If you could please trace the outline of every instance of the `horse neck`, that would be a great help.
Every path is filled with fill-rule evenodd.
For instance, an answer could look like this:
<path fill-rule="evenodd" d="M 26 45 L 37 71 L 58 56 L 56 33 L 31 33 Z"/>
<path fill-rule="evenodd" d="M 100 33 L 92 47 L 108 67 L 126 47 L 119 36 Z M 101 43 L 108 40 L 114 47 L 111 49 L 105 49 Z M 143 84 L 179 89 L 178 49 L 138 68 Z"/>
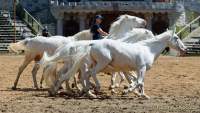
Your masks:
<path fill-rule="evenodd" d="M 122 38 L 124 35 L 125 34 L 130 31 L 134 28 L 136 28 L 134 26 L 130 26 L 130 24 L 133 24 L 125 21 L 127 20 L 121 19 L 123 20 L 118 20 L 119 23 L 117 24 L 120 24 L 114 27 L 112 25 L 112 29 L 111 27 L 109 33 L 112 37 Z"/>
<path fill-rule="evenodd" d="M 129 28 L 125 27 L 127 28 L 124 27 L 127 25 L 123 25 L 121 26 L 116 30 L 115 31 L 115 32 L 110 33 L 110 36 L 119 38 L 123 38 L 124 35 L 128 32 L 132 30 L 128 25 Z"/>
<path fill-rule="evenodd" d="M 86 30 L 82 31 L 74 35 L 73 34 L 73 38 L 75 41 L 84 40 L 92 40 L 92 35 L 89 30 Z"/>
<path fill-rule="evenodd" d="M 162 34 L 155 37 L 157 38 L 154 39 L 149 39 L 151 40 L 148 45 L 149 45 L 150 51 L 153 55 L 154 56 L 154 60 L 156 60 L 162 52 L 167 46 L 168 44 L 167 45 L 170 35 L 166 34 L 162 35 L 164 34 Z"/>

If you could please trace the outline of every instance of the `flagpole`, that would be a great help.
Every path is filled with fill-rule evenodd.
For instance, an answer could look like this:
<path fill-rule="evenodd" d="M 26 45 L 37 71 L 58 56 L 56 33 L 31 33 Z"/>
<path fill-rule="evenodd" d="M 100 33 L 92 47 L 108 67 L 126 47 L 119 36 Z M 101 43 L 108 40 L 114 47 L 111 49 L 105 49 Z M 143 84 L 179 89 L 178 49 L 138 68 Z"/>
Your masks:
<path fill-rule="evenodd" d="M 14 19 L 13 17 L 14 21 L 13 19 L 14 25 L 14 44 L 16 41 L 16 0 L 14 0 L 13 3 L 13 13 Z"/>

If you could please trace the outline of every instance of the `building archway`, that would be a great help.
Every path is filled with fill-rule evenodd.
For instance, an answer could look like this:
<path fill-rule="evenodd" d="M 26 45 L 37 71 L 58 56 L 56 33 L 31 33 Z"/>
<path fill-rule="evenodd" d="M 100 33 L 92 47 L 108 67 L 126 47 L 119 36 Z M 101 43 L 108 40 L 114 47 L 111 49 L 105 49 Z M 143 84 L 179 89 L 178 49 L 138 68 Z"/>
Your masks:
<path fill-rule="evenodd" d="M 63 29 L 64 33 L 63 32 L 64 36 L 71 36 L 79 32 L 79 23 L 72 18 L 69 18 L 71 19 L 66 21 L 65 20 Z"/>
<path fill-rule="evenodd" d="M 153 14 L 152 25 L 152 30 L 154 34 L 160 34 L 166 31 L 167 28 L 169 28 L 169 19 L 167 14 Z"/>
<path fill-rule="evenodd" d="M 105 30 L 103 31 L 109 32 L 110 26 L 117 18 L 120 14 L 121 13 L 105 13 L 101 15 L 104 17 L 104 21 L 102 23 L 102 28 Z"/>

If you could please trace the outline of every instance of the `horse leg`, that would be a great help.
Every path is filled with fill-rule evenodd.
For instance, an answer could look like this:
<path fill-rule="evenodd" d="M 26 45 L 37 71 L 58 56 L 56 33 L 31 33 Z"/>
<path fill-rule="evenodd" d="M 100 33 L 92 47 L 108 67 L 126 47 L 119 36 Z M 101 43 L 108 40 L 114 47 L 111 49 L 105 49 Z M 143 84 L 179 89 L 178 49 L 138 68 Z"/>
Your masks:
<path fill-rule="evenodd" d="M 30 55 L 26 55 L 24 60 L 21 66 L 19 67 L 17 76 L 15 80 L 14 85 L 12 88 L 13 90 L 17 90 L 16 89 L 20 76 L 24 70 L 33 59 L 34 58 L 30 57 Z"/>
<path fill-rule="evenodd" d="M 119 72 L 120 80 L 119 87 L 120 87 L 122 83 L 125 79 L 125 76 L 123 72 Z"/>
<path fill-rule="evenodd" d="M 127 80 L 129 84 L 128 89 L 125 89 L 123 92 L 123 94 L 127 94 L 127 93 L 132 91 L 137 87 L 137 83 L 133 81 L 135 81 L 135 77 L 131 74 L 133 73 L 127 72 L 123 72 L 125 76 L 125 77 Z M 131 77 L 131 75 L 132 75 L 132 76 Z M 136 94 L 137 94 L 137 93 L 136 92 Z"/>
<path fill-rule="evenodd" d="M 43 75 L 44 77 L 43 73 L 42 76 L 40 80 L 40 88 L 43 88 L 43 84 L 42 86 L 44 79 Z"/>
<path fill-rule="evenodd" d="M 141 94 L 140 95 L 145 98 L 147 99 L 151 98 L 149 96 L 144 93 L 144 79 L 146 70 L 146 66 L 142 66 L 137 72 L 138 74 L 137 78 L 137 82 L 133 84 L 129 85 L 132 86 L 126 91 L 130 92 L 134 90 L 135 88 L 139 88 Z"/>
<path fill-rule="evenodd" d="M 46 77 L 45 72 L 46 69 L 44 67 L 42 76 L 40 80 L 40 88 L 43 88 L 42 83 L 43 85 L 44 77 L 45 75 Z"/>
<path fill-rule="evenodd" d="M 86 70 L 88 72 L 82 71 L 81 74 L 81 83 L 83 87 L 83 89 L 81 95 L 84 94 L 86 94 L 87 97 L 96 98 L 97 96 L 90 91 L 90 86 L 91 84 L 89 80 L 90 76 L 90 71 Z"/>
<path fill-rule="evenodd" d="M 55 96 L 59 88 L 64 81 L 64 80 L 57 79 L 54 84 L 55 85 L 52 85 L 50 89 L 49 88 L 48 92 L 50 96 Z"/>
<path fill-rule="evenodd" d="M 140 91 L 140 96 L 146 99 L 150 99 L 150 97 L 144 93 L 144 82 L 143 84 L 139 84 L 138 87 Z"/>
<path fill-rule="evenodd" d="M 80 69 L 80 73 L 79 71 L 80 77 L 80 81 L 83 88 L 82 91 L 84 93 L 89 91 L 90 87 L 89 77 L 89 73 L 87 68 L 87 64 L 83 64 Z"/>
<path fill-rule="evenodd" d="M 50 75 L 48 75 L 48 74 L 50 70 L 48 69 L 51 68 L 47 65 L 48 66 L 44 67 L 41 79 L 40 80 L 40 88 L 43 88 L 43 82 L 45 77 Z M 54 73 L 49 73 L 52 74 Z M 56 71 L 56 70 L 55 69 L 55 71 Z"/>
<path fill-rule="evenodd" d="M 69 62 L 67 64 L 66 62 L 61 70 L 61 74 L 67 73 L 67 72 L 72 64 L 73 63 Z M 67 79 L 65 82 L 66 90 L 70 93 L 72 93 L 72 89 L 71 89 L 69 81 L 71 79 Z"/>
<path fill-rule="evenodd" d="M 110 87 L 112 95 L 113 94 L 117 92 L 113 89 L 117 86 L 116 85 L 115 82 L 117 73 L 112 73 L 111 78 L 111 86 Z"/>
<path fill-rule="evenodd" d="M 32 71 L 32 79 L 33 77 L 34 88 L 39 89 L 37 84 L 36 75 L 40 67 L 41 66 L 37 63 L 36 62 Z"/>
<path fill-rule="evenodd" d="M 48 68 L 49 68 L 48 64 L 47 66 L 43 68 L 43 71 L 42 76 L 40 80 L 40 88 L 43 88 L 43 85 L 44 77 L 48 76 L 47 73 L 48 72 L 49 72 Z"/>
<path fill-rule="evenodd" d="M 60 72 L 59 78 L 56 80 L 54 85 L 52 85 L 52 86 L 49 90 L 49 92 L 50 96 L 54 96 L 58 90 L 60 86 L 61 86 L 64 81 L 67 82 L 66 84 L 69 84 L 70 77 L 74 75 L 69 76 L 65 76 L 68 74 L 68 70 L 67 72 L 66 67 L 64 64 L 64 66 Z M 71 89 L 69 86 L 70 85 L 67 85 L 66 88 L 69 89 L 70 89 L 69 91 L 71 91 Z"/>
<path fill-rule="evenodd" d="M 98 93 L 100 90 L 100 84 L 96 76 L 96 73 L 100 72 L 102 70 L 108 65 L 111 60 L 107 58 L 103 58 L 104 60 L 104 62 L 101 62 L 97 63 L 95 67 L 90 71 L 94 81 L 95 81 L 96 86 L 95 91 Z"/>
<path fill-rule="evenodd" d="M 69 80 L 71 79 L 68 79 L 64 81 L 65 83 L 66 93 L 69 95 L 73 95 L 74 94 L 72 89 L 71 89 Z M 62 84 L 61 83 L 59 87 L 61 87 Z"/>
<path fill-rule="evenodd" d="M 137 78 L 136 79 L 136 74 L 133 72 L 124 72 L 124 75 L 127 80 L 129 84 L 129 86 L 127 86 L 127 90 L 124 91 L 124 94 L 129 93 L 128 92 L 128 91 L 132 91 L 132 89 L 130 89 L 136 85 L 136 83 L 135 82 Z M 134 93 L 139 96 L 141 96 L 137 90 L 136 89 Z M 125 92 L 126 92 L 126 93 L 125 93 Z"/>
<path fill-rule="evenodd" d="M 78 76 L 77 74 L 78 77 L 74 76 L 74 85 L 79 92 L 81 91 L 81 88 L 78 86 L 79 76 L 81 76 L 80 71 L 79 72 Z"/>
<path fill-rule="evenodd" d="M 143 97 L 147 99 L 150 99 L 150 97 L 144 93 L 144 80 L 146 69 L 145 65 L 144 67 L 140 69 L 138 73 L 138 77 L 137 81 L 138 85 L 137 87 L 139 88 L 142 98 Z"/>
<path fill-rule="evenodd" d="M 53 83 L 51 82 L 54 82 L 56 80 L 57 74 L 57 64 L 50 64 L 52 63 L 48 64 L 48 65 L 44 67 L 42 76 L 40 82 L 40 88 L 42 88 L 43 81 L 45 80 L 46 84 L 46 86 L 50 87 Z"/>
<path fill-rule="evenodd" d="M 123 72 L 127 74 L 123 74 L 125 75 L 125 77 L 129 83 L 130 85 L 134 84 L 137 79 L 136 76 L 137 75 L 133 72 Z"/>
<path fill-rule="evenodd" d="M 111 93 L 116 93 L 114 89 L 115 88 L 121 87 L 120 86 L 125 79 L 126 77 L 124 73 L 123 72 L 117 72 L 117 73 L 114 73 L 112 74 L 111 83 L 112 84 L 111 87 Z M 118 84 L 119 83 L 115 83 L 116 77 L 117 74 L 118 73 L 119 77 L 120 75 L 120 83 Z"/>
<path fill-rule="evenodd" d="M 58 75 L 57 77 L 59 77 L 55 79 L 57 80 L 61 77 L 63 76 L 61 75 L 65 76 L 63 74 L 67 73 L 68 70 L 70 65 L 69 66 L 70 63 L 69 62 L 67 63 L 65 62 L 64 66 L 59 70 Z M 65 90 L 66 90 L 68 94 L 71 94 L 69 95 L 73 94 L 73 92 L 70 86 L 69 79 L 68 79 L 66 80 L 65 81 Z M 61 86 L 62 85 L 58 86 L 61 87 Z"/>
<path fill-rule="evenodd" d="M 41 60 L 42 54 L 37 54 L 34 59 L 35 60 L 35 64 L 33 69 L 32 70 L 32 75 L 34 86 L 34 88 L 39 89 L 39 88 L 37 84 L 36 75 L 40 67 L 39 61 Z"/>

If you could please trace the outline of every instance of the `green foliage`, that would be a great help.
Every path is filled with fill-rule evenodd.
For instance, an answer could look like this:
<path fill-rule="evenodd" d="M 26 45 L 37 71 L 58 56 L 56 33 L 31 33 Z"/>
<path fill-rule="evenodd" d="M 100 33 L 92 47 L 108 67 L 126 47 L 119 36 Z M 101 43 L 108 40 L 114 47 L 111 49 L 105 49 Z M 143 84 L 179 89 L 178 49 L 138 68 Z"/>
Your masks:
<path fill-rule="evenodd" d="M 187 10 L 186 11 L 186 17 L 187 23 L 189 23 L 198 17 L 200 15 L 198 13 Z M 188 27 L 183 31 L 182 31 L 180 35 L 179 35 L 182 39 L 186 37 L 190 34 L 190 27 Z M 177 30 L 178 33 L 182 28 L 186 27 L 184 26 L 176 26 Z M 195 24 L 199 24 L 197 20 L 196 22 L 192 23 Z"/>
<path fill-rule="evenodd" d="M 188 21 L 192 21 L 193 20 L 200 15 L 198 13 L 187 10 L 186 11 L 186 16 Z"/>
<path fill-rule="evenodd" d="M 20 5 L 22 4 L 17 4 L 16 9 L 17 16 L 19 16 L 21 20 L 22 19 L 29 27 L 30 28 L 31 28 L 33 33 L 36 34 L 38 34 L 43 28 L 40 23 L 38 23 L 25 9 Z"/>

